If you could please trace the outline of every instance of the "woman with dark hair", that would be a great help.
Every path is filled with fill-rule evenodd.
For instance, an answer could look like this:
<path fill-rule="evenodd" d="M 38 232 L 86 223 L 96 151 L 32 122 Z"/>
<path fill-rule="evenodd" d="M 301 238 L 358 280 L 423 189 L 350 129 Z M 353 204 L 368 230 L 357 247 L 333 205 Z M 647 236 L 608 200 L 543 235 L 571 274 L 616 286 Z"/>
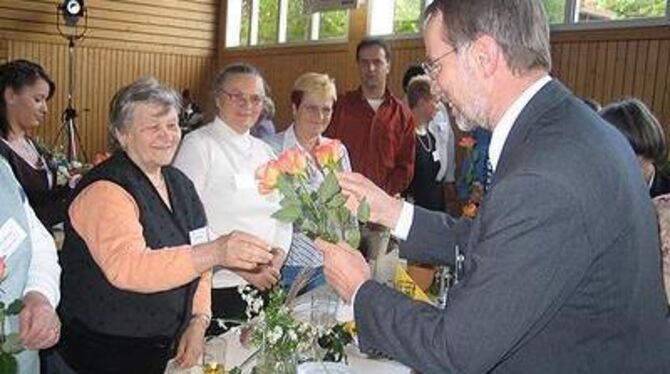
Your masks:
<path fill-rule="evenodd" d="M 620 131 L 628 140 L 638 158 L 646 182 L 648 183 L 651 197 L 655 197 L 659 195 L 670 193 L 670 177 L 662 174 L 658 166 L 667 161 L 667 151 L 665 135 L 662 126 L 644 103 L 637 99 L 632 98 L 609 104 L 600 111 L 601 116 Z"/>
<path fill-rule="evenodd" d="M 48 111 L 46 102 L 53 96 L 55 85 L 43 68 L 38 64 L 25 60 L 15 60 L 0 66 L 0 154 L 6 158 L 19 182 L 26 192 L 29 202 L 41 222 L 48 228 L 64 220 L 67 196 L 78 177 L 73 177 L 66 186 L 57 187 L 55 172 L 49 166 L 49 155 L 30 138 L 29 133 L 43 122 Z"/>
<path fill-rule="evenodd" d="M 635 98 L 624 100 L 607 105 L 600 113 L 602 117 L 618 129 L 628 140 L 638 158 L 645 180 L 648 184 L 651 196 L 654 200 L 659 222 L 664 282 L 667 300 L 670 304 L 670 178 L 661 173 L 657 165 L 667 160 L 667 150 L 664 132 L 661 125 L 644 103 Z"/>

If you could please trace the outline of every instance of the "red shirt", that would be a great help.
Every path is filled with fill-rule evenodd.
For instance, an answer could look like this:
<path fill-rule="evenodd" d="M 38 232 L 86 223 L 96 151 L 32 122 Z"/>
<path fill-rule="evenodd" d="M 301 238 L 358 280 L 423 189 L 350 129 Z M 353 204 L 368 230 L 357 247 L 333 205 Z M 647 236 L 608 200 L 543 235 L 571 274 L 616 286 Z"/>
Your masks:
<path fill-rule="evenodd" d="M 358 172 L 364 175 L 392 196 L 402 192 L 408 187 L 413 177 L 415 150 L 414 119 L 411 113 L 403 103 L 386 90 L 382 103 L 376 113 L 370 105 L 360 89 L 350 91 L 340 97 L 336 103 L 331 123 L 325 133 L 328 137 L 340 139 L 347 148 L 350 156 L 353 171 Z"/>

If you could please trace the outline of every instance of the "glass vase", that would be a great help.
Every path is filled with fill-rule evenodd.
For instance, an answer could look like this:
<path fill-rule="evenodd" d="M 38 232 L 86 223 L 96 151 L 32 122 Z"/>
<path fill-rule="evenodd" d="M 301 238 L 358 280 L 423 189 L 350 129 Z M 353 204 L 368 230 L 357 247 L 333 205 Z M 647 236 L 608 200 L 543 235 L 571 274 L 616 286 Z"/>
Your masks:
<path fill-rule="evenodd" d="M 297 360 L 295 354 L 285 354 L 281 355 L 268 351 L 264 351 L 260 356 L 254 372 L 257 374 L 295 374 L 297 371 Z"/>

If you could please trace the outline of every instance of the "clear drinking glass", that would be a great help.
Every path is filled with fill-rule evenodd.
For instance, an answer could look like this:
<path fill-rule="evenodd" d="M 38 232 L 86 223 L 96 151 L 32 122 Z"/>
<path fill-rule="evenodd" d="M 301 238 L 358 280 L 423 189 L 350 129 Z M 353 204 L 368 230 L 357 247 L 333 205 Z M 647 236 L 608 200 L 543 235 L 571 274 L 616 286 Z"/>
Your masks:
<path fill-rule="evenodd" d="M 225 374 L 227 341 L 223 335 L 213 337 L 205 340 L 202 362 L 203 372 L 205 374 Z"/>

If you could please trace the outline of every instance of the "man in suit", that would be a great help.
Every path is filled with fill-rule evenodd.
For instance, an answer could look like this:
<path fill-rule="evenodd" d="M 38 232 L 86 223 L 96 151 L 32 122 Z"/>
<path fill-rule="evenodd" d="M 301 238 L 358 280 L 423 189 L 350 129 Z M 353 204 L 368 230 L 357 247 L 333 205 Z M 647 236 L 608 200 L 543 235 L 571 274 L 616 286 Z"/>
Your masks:
<path fill-rule="evenodd" d="M 670 373 L 670 334 L 661 280 L 657 221 L 634 155 L 624 139 L 557 81 L 549 78 L 550 58 L 547 20 L 539 0 L 435 0 L 426 10 L 424 37 L 429 62 L 424 65 L 455 111 L 461 125 L 477 123 L 493 132 L 489 153 L 493 171 L 491 185 L 472 224 L 393 199 L 360 175 L 346 173 L 339 178 L 344 190 L 358 200 L 365 197 L 371 206 L 371 219 L 390 228 L 403 242 L 400 255 L 424 263 L 454 263 L 453 247 L 458 244 L 465 252 L 465 278 L 452 290 L 446 311 L 418 302 L 373 281 L 361 255 L 344 244 L 334 245 L 317 242 L 324 254 L 325 277 L 345 301 L 352 302 L 362 351 L 381 352 L 425 373 Z"/>

